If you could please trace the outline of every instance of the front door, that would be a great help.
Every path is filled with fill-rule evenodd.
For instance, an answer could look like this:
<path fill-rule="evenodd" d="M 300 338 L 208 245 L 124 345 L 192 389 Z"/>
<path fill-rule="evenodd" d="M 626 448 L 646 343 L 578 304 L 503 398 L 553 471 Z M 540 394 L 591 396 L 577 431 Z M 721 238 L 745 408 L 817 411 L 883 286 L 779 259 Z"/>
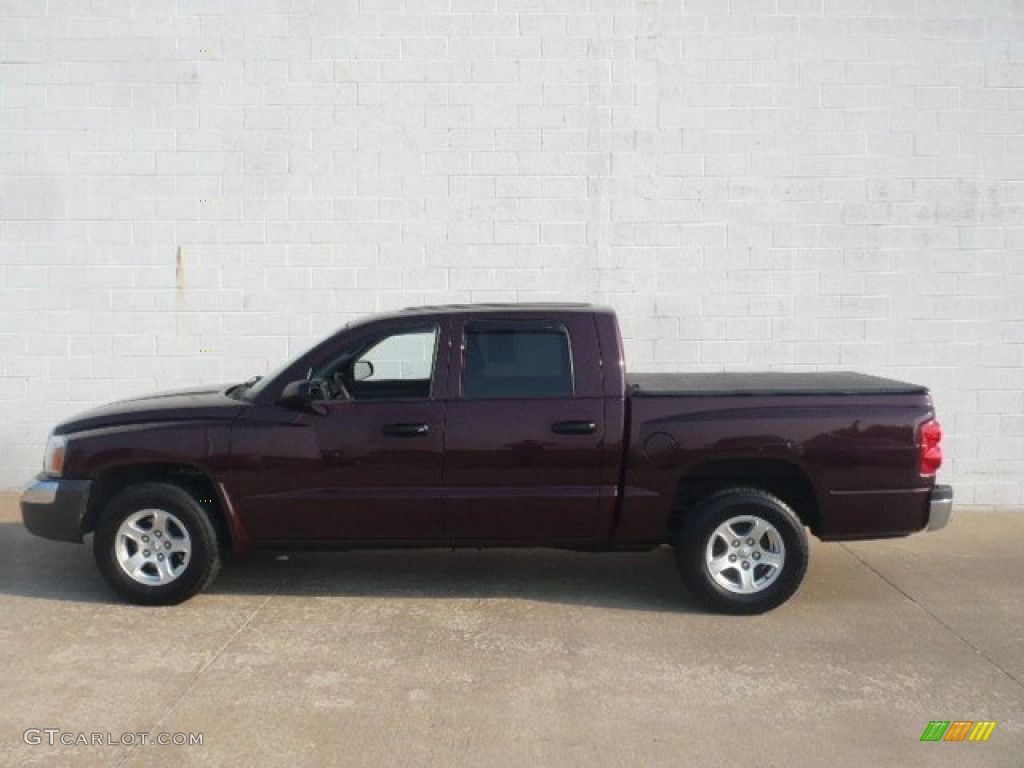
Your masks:
<path fill-rule="evenodd" d="M 422 541 L 442 537 L 440 490 L 444 433 L 444 404 L 433 397 L 439 333 L 436 325 L 405 328 L 377 337 L 359 339 L 312 374 L 325 383 L 325 397 L 316 404 L 323 413 L 297 413 L 276 404 L 235 424 L 232 450 L 246 465 L 245 493 L 237 502 L 253 540 L 332 541 Z"/>

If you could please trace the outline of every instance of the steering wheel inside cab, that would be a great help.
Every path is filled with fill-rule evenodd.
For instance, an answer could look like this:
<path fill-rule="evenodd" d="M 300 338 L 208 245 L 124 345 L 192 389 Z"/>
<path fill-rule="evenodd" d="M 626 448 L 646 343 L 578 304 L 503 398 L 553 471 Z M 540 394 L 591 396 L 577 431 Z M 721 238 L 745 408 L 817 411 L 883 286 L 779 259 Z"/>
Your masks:
<path fill-rule="evenodd" d="M 342 365 L 332 373 L 328 370 L 315 373 L 311 371 L 308 380 L 315 400 L 339 400 L 352 399 L 348 388 Z"/>
<path fill-rule="evenodd" d="M 326 371 L 320 376 L 316 376 L 310 379 L 311 383 L 320 388 L 323 394 L 323 399 L 336 400 L 353 400 L 352 383 L 366 380 L 375 374 L 372 362 L 364 360 L 353 361 L 347 361 L 338 366 L 333 372 Z"/>
<path fill-rule="evenodd" d="M 307 375 L 310 398 L 315 401 L 349 399 L 351 396 L 346 385 L 344 376 L 340 368 L 332 373 L 328 369 L 315 372 L 311 370 Z"/>
<path fill-rule="evenodd" d="M 353 398 L 348 387 L 346 377 L 342 370 L 338 370 L 334 374 L 324 381 L 327 392 L 330 399 L 343 400 L 348 400 Z"/>

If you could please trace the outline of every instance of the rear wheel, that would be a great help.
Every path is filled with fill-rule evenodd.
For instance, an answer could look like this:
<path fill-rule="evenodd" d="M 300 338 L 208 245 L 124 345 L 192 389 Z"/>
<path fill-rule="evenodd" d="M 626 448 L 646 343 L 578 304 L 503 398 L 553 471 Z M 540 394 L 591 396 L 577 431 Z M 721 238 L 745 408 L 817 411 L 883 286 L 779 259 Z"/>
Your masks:
<path fill-rule="evenodd" d="M 783 603 L 797 591 L 807 570 L 808 544 L 802 523 L 790 507 L 774 495 L 757 489 L 735 488 L 714 494 L 701 501 L 682 519 L 675 543 L 677 565 L 686 586 L 708 608 L 724 613 L 753 614 L 765 612 Z"/>
<path fill-rule="evenodd" d="M 179 603 L 197 593 L 212 581 L 221 566 L 216 532 L 210 520 L 197 501 L 184 490 L 174 485 L 153 482 L 131 486 L 118 493 L 104 509 L 94 532 L 94 555 L 101 574 L 114 591 L 131 602 L 152 605 L 167 605 Z"/>

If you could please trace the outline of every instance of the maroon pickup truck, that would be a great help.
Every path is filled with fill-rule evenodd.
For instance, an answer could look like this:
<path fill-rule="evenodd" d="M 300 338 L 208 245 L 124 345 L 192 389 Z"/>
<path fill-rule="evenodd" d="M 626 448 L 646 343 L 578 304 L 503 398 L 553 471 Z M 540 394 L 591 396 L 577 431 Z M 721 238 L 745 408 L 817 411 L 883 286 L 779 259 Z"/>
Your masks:
<path fill-rule="evenodd" d="M 128 400 L 88 411 L 58 425 L 47 443 L 43 472 L 25 490 L 20 503 L 26 528 L 43 537 L 80 542 L 91 531 L 98 570 L 117 593 L 139 604 L 173 604 L 194 595 L 216 576 L 223 548 L 490 547 L 539 546 L 591 551 L 634 551 L 672 545 L 683 581 L 704 606 L 728 613 L 758 613 L 780 605 L 796 591 L 807 569 L 807 528 L 823 541 L 893 537 L 945 526 L 952 511 L 952 488 L 934 485 L 941 459 L 941 433 L 928 392 L 921 386 L 852 373 L 625 374 L 620 332 L 613 311 L 588 305 L 526 304 L 419 308 L 353 322 L 269 376 L 228 387 L 196 389 Z"/>

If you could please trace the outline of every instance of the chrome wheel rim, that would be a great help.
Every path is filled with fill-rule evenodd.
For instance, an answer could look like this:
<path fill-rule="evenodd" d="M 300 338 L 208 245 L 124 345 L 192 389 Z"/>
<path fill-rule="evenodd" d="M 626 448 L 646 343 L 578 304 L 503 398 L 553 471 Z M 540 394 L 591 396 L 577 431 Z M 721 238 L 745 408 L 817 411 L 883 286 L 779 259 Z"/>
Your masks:
<path fill-rule="evenodd" d="M 191 559 L 192 543 L 185 525 L 173 513 L 159 509 L 146 509 L 135 512 L 125 519 L 118 528 L 114 542 L 115 557 L 122 571 L 131 579 L 146 586 L 163 586 L 173 582 L 183 574 Z"/>
<path fill-rule="evenodd" d="M 713 531 L 708 540 L 705 551 L 705 563 L 708 573 L 718 586 L 734 594 L 752 594 L 762 591 L 775 582 L 783 570 L 786 555 L 785 546 L 780 532 L 771 523 L 757 516 L 741 515 L 726 520 Z"/>

